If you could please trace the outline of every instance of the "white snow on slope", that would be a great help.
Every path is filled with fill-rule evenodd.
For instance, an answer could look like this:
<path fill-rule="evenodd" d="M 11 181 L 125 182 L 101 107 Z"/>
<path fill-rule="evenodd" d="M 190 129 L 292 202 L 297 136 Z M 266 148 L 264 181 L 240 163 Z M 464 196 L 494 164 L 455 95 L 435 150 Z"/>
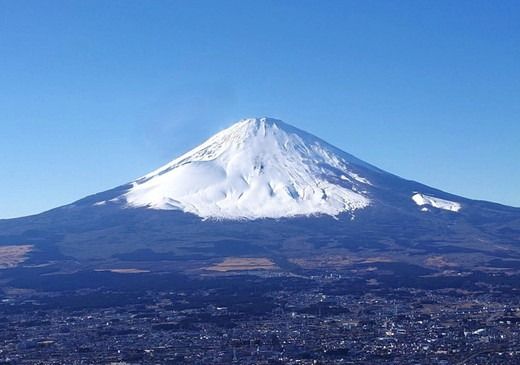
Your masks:
<path fill-rule="evenodd" d="M 423 206 L 428 205 L 436 208 L 450 211 L 457 212 L 461 209 L 461 203 L 451 201 L 430 196 L 419 193 L 417 193 L 412 196 L 412 200 L 419 206 Z"/>
<path fill-rule="evenodd" d="M 352 170 L 351 163 L 362 164 L 355 158 L 338 150 L 317 138 L 277 120 L 265 118 L 243 120 L 215 135 L 198 147 L 134 182 L 131 189 L 121 197 L 129 207 L 146 207 L 154 209 L 177 209 L 195 214 L 203 218 L 234 219 L 276 218 L 296 216 L 324 214 L 334 216 L 342 212 L 350 212 L 367 207 L 371 202 L 364 190 L 369 181 Z"/>

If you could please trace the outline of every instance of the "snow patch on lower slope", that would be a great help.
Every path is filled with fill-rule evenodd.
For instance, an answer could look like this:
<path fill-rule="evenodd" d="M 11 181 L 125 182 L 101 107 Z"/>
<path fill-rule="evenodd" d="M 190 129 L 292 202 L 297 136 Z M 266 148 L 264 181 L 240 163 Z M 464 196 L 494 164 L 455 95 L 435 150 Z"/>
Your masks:
<path fill-rule="evenodd" d="M 427 205 L 431 206 L 435 208 L 446 210 L 454 212 L 458 212 L 461 208 L 461 204 L 460 203 L 438 198 L 419 193 L 417 193 L 412 196 L 412 200 L 419 206 L 423 206 Z"/>

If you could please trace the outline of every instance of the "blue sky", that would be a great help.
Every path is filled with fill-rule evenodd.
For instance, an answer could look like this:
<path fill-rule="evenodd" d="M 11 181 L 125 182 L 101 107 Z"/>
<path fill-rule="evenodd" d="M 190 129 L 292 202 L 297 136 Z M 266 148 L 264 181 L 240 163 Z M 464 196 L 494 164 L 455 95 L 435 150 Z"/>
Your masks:
<path fill-rule="evenodd" d="M 36 213 L 127 182 L 163 164 L 239 118 L 255 116 L 273 116 L 308 131 L 365 160 L 391 172 L 459 195 L 520 206 L 520 2 L 516 1 L 204 1 L 48 1 L 0 0 L 0 218 Z"/>

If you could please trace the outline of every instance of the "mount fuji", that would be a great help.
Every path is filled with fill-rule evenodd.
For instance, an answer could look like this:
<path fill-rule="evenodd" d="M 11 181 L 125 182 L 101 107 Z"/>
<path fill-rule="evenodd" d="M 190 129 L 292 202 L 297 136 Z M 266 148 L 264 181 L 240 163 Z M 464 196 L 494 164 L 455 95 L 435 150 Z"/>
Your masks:
<path fill-rule="evenodd" d="M 502 257 L 520 258 L 520 209 L 489 202 L 477 201 L 448 193 L 386 172 L 343 151 L 314 136 L 278 120 L 269 118 L 252 118 L 239 121 L 178 158 L 134 181 L 37 215 L 0 221 L 0 245 L 24 245 L 32 247 L 25 262 L 34 264 L 51 261 L 90 262 L 97 260 L 119 260 L 126 255 L 137 255 L 137 260 L 146 261 L 146 257 L 164 261 L 186 262 L 228 256 L 267 256 L 279 263 L 297 257 L 336 255 L 382 255 L 414 259 L 441 252 L 460 254 L 464 252 L 466 265 L 477 262 L 479 257 Z M 474 261 L 466 258 L 474 254 Z"/>

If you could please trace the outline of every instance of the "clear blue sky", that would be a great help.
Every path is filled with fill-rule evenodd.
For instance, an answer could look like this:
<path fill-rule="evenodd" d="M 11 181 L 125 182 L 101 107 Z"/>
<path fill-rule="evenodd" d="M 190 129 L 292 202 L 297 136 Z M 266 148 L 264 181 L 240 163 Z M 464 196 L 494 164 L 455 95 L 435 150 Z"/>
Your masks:
<path fill-rule="evenodd" d="M 114 1 L 46 1 L 0 0 L 0 218 L 36 213 L 127 182 L 163 164 L 239 118 L 254 116 L 273 116 L 300 127 L 365 160 L 398 175 L 466 196 L 520 206 L 520 1 L 285 1 Z"/>

